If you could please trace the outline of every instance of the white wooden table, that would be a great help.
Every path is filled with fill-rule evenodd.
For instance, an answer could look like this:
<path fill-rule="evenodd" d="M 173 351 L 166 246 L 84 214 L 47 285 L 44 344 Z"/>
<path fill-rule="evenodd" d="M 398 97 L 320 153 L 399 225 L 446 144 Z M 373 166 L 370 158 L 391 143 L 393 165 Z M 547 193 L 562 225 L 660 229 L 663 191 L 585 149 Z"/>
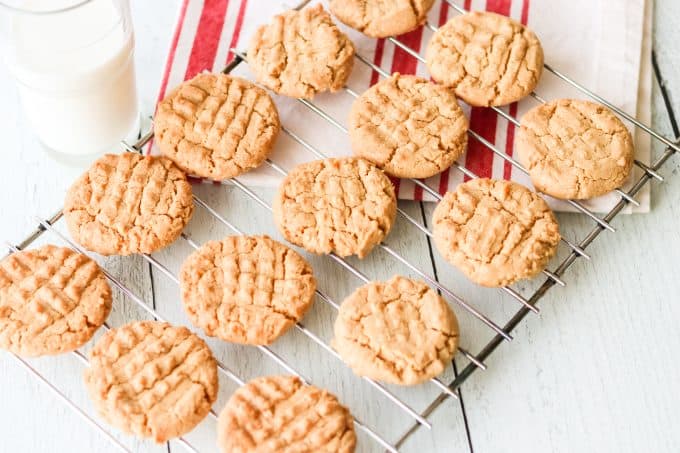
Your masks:
<path fill-rule="evenodd" d="M 665 184 L 654 186 L 652 214 L 620 217 L 614 221 L 618 233 L 604 233 L 588 251 L 594 256 L 591 262 L 580 260 L 566 273 L 567 288 L 554 288 L 540 304 L 542 314 L 530 317 L 515 331 L 515 341 L 502 345 L 487 363 L 489 370 L 474 374 L 462 388 L 462 403 L 448 400 L 432 417 L 434 431 L 420 430 L 403 449 L 416 452 L 587 451 L 614 452 L 680 452 L 680 433 L 678 419 L 680 371 L 676 358 L 680 356 L 680 280 L 676 266 L 680 257 L 680 158 L 675 156 L 662 172 L 667 178 Z M 82 170 L 64 166 L 44 157 L 20 114 L 17 95 L 4 68 L 0 68 L 0 115 L 3 176 L 0 180 L 0 239 L 18 242 L 35 224 L 34 215 L 46 217 L 62 204 L 65 189 Z M 114 451 L 100 432 L 88 426 L 6 353 L 0 353 L 0 452 Z M 288 335 L 273 348 L 314 381 L 338 393 L 356 413 L 391 439 L 402 432 L 408 421 L 392 404 L 356 380 L 333 359 L 296 333 Z M 152 113 L 160 75 L 173 26 L 178 0 L 134 3 L 133 11 L 137 37 L 137 65 L 143 115 Z M 139 258 L 106 259 L 107 267 L 172 322 L 186 323 L 174 284 Z M 680 1 L 656 0 L 654 46 L 678 113 L 680 110 Z M 245 230 L 278 236 L 269 220 L 269 214 L 233 188 L 199 186 L 196 192 Z M 435 263 L 440 279 L 501 323 L 509 318 L 518 306 L 495 292 L 474 287 L 438 259 Z M 81 382 L 82 365 L 71 356 L 35 360 L 30 362 L 74 401 L 92 413 Z M 255 351 L 210 341 L 218 356 L 248 378 L 259 374 L 284 372 L 267 358 Z M 433 271 L 424 238 L 403 222 L 390 237 L 391 246 L 429 272 Z M 312 258 L 323 290 L 339 300 L 358 284 L 324 259 Z M 197 243 L 231 233 L 198 210 L 190 230 Z M 375 279 L 406 271 L 383 254 L 376 253 L 359 267 Z M 327 339 L 334 313 L 319 301 L 304 324 Z M 460 317 L 465 345 L 475 352 L 490 335 L 465 316 Z M 581 215 L 559 215 L 561 229 L 570 237 L 581 237 L 592 224 Z M 208 420 L 187 438 L 201 450 L 214 451 L 214 422 Z M 112 326 L 143 315 L 128 299 L 117 297 L 111 321 Z M 438 392 L 431 387 L 394 391 L 419 410 Z M 176 272 L 181 259 L 190 250 L 186 243 L 178 243 L 155 256 Z M 670 129 L 658 89 L 654 90 L 654 126 L 670 136 Z M 183 451 L 177 443 L 156 446 L 117 435 L 125 444 L 139 451 Z M 223 380 L 218 411 L 235 386 Z M 404 202 L 402 207 L 420 220 L 421 205 Z M 359 451 L 378 451 L 374 444 L 362 436 Z M 263 198 L 271 200 L 271 192 L 263 191 Z M 427 219 L 433 207 L 424 205 Z"/>

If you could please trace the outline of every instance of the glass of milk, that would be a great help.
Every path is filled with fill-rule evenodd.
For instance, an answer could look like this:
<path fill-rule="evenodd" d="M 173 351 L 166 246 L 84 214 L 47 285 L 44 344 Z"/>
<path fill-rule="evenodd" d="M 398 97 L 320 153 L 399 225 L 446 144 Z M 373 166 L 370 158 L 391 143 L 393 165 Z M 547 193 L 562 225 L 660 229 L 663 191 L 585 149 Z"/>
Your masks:
<path fill-rule="evenodd" d="M 16 81 L 23 109 L 33 131 L 48 150 L 63 158 L 79 160 L 117 149 L 120 139 L 131 139 L 139 130 L 139 116 L 134 67 L 134 38 L 128 0 L 0 0 L 0 43 L 5 61 Z"/>

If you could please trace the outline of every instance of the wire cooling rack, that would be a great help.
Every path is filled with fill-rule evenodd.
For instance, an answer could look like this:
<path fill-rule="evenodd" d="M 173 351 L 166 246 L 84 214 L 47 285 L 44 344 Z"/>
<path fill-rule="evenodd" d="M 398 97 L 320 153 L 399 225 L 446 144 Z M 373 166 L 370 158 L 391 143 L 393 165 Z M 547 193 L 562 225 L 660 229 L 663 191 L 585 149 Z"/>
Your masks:
<path fill-rule="evenodd" d="M 475 371 L 487 369 L 484 362 L 503 342 L 512 340 L 512 332 L 530 312 L 538 313 L 537 302 L 555 285 L 565 286 L 564 276 L 568 268 L 579 258 L 591 259 L 586 250 L 603 231 L 616 232 L 610 223 L 627 204 L 639 204 L 634 197 L 651 180 L 664 181 L 658 171 L 672 155 L 680 150 L 678 142 L 657 132 L 557 70 L 546 63 L 545 69 L 580 92 L 608 107 L 621 117 L 666 146 L 664 151 L 654 162 L 644 163 L 636 160 L 635 165 L 642 170 L 641 176 L 628 190 L 618 189 L 619 200 L 609 212 L 600 217 L 578 202 L 570 200 L 568 204 L 594 222 L 592 228 L 585 236 L 577 240 L 561 239 L 567 255 L 553 270 L 544 269 L 545 280 L 529 295 L 525 296 L 509 286 L 499 289 L 519 304 L 519 308 L 504 325 L 500 325 L 439 281 L 436 275 L 424 271 L 386 243 L 378 244 L 380 248 L 413 274 L 425 280 L 455 306 L 471 315 L 485 329 L 489 329 L 493 337 L 478 351 L 472 352 L 462 346 L 457 354 L 466 360 L 466 364 L 449 383 L 436 378 L 429 383 L 440 392 L 423 411 L 417 411 L 386 386 L 367 378 L 362 380 L 393 404 L 411 420 L 410 425 L 398 438 L 390 440 L 380 434 L 378 427 L 373 427 L 355 418 L 355 427 L 373 440 L 378 446 L 394 453 L 420 427 L 433 428 L 428 418 L 447 398 L 458 398 L 458 389 Z M 86 422 L 98 430 L 121 451 L 131 451 L 94 418 L 70 399 L 53 383 L 48 380 L 28 361 L 15 355 L 11 355 Z M 85 252 L 53 226 L 63 218 L 60 210 L 47 219 L 37 219 L 38 227 L 17 245 L 7 244 L 11 253 L 27 248 L 46 233 L 78 251 Z M 157 320 L 164 320 L 160 314 L 120 280 L 105 269 L 106 278 L 133 303 Z M 237 226 L 201 198 L 194 195 L 195 204 L 234 234 L 245 234 Z M 319 106 L 307 100 L 299 99 L 302 104 L 327 125 L 346 133 L 347 129 Z M 522 172 L 527 172 L 520 164 L 474 131 L 470 129 L 469 136 Z M 258 346 L 260 351 L 287 372 L 305 379 L 296 368 L 268 346 Z M 340 361 L 338 355 L 322 338 L 299 322 L 295 328 L 310 341 Z M 372 279 L 348 261 L 332 253 L 327 257 L 364 284 Z M 281 131 L 316 158 L 326 158 L 324 154 L 284 124 Z M 230 181 L 248 197 L 268 211 L 272 207 L 253 190 L 235 177 Z M 178 283 L 177 276 L 156 258 L 149 255 L 143 255 L 143 259 L 173 282 Z M 426 226 L 404 210 L 399 208 L 398 213 L 429 240 L 432 234 Z M 676 135 L 678 131 L 668 97 L 660 78 L 657 65 L 653 61 L 655 74 Z M 219 371 L 228 379 L 240 387 L 245 381 L 223 362 L 219 362 Z M 153 136 L 150 131 L 133 145 L 122 143 L 126 151 L 140 153 Z M 248 59 L 246 55 L 232 48 L 235 58 L 223 71 L 228 74 Z M 387 39 L 395 45 L 419 61 L 425 62 L 421 55 L 394 37 Z M 358 53 L 356 59 L 383 77 L 390 76 L 387 72 Z M 315 292 L 319 300 L 336 310 L 339 304 L 320 288 Z M 440 193 L 420 180 L 411 181 L 437 200 L 441 199 Z M 519 125 L 518 120 L 501 109 L 491 108 L 500 116 L 515 126 Z M 454 167 L 468 178 L 477 178 L 472 171 L 457 162 Z M 287 171 L 269 158 L 265 163 L 279 174 L 286 175 Z M 177 439 L 188 451 L 197 452 L 197 448 L 184 437 Z M 180 237 L 193 249 L 200 247 L 186 232 Z M 78 360 L 87 365 L 88 359 L 81 351 L 73 351 Z M 449 0 L 444 0 L 459 13 L 467 12 Z M 352 98 L 360 95 L 347 86 L 345 90 Z M 530 94 L 539 102 L 545 101 L 535 93 Z M 212 409 L 208 416 L 216 420 L 217 414 Z M 434 32 L 436 27 L 428 23 L 424 25 Z M 300 8 L 307 4 L 308 0 L 296 7 Z"/>

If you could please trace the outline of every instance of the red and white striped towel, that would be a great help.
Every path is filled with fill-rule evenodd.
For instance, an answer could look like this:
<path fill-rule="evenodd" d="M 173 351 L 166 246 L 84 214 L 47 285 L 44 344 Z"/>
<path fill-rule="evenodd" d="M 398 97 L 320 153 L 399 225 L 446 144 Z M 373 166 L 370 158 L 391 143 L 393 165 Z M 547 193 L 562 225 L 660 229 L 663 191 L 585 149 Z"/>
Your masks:
<path fill-rule="evenodd" d="M 650 49 L 644 49 L 645 23 L 645 0 L 572 0 L 566 3 L 547 0 L 456 0 L 456 4 L 466 9 L 492 11 L 512 17 L 534 29 L 543 43 L 547 62 L 625 110 L 648 121 L 651 90 Z M 159 99 L 172 87 L 204 70 L 219 71 L 235 57 L 230 49 L 246 50 L 250 36 L 258 26 L 286 7 L 282 0 L 183 0 L 162 80 Z M 274 96 L 284 125 L 329 157 L 351 154 L 347 136 L 341 129 L 330 124 L 295 100 Z M 355 44 L 358 52 L 387 71 L 428 76 L 425 66 L 387 40 L 369 38 L 343 26 Z M 474 139 L 470 139 L 468 151 L 459 161 L 479 176 L 512 179 L 531 185 L 525 175 Z M 472 129 L 509 155 L 513 154 L 515 127 L 489 109 L 465 107 Z M 287 169 L 317 157 L 282 133 L 271 159 Z M 313 101 L 342 126 L 346 124 L 346 117 L 353 98 L 346 93 L 321 94 Z M 536 90 L 544 99 L 585 96 L 547 72 Z M 379 75 L 357 60 L 348 85 L 360 93 L 379 79 Z M 427 180 L 428 185 L 443 194 L 465 179 L 455 167 Z M 277 186 L 281 176 L 265 166 L 240 178 L 246 183 L 261 186 Z M 423 27 L 399 37 L 400 41 L 417 51 L 423 51 L 432 32 Z M 436 1 L 429 15 L 429 23 L 440 26 L 458 12 L 445 1 Z M 428 200 L 428 194 L 408 180 L 395 181 L 400 199 Z M 503 108 L 511 115 L 518 118 L 536 103 L 532 98 Z M 611 195 L 587 202 L 592 209 L 603 212 L 617 200 Z M 637 134 L 637 157 L 648 162 L 649 144 L 643 134 Z M 637 211 L 649 210 L 649 193 L 639 195 L 642 205 Z M 246 64 L 241 64 L 234 73 L 252 79 Z M 551 200 L 557 210 L 568 210 L 562 203 Z"/>

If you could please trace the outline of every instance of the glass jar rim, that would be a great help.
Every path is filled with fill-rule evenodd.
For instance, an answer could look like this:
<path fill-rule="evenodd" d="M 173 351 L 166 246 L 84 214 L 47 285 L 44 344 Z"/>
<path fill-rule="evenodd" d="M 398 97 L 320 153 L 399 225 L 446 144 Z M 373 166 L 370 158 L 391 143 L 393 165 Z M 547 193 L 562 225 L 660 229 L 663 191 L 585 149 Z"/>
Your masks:
<path fill-rule="evenodd" d="M 0 10 L 4 9 L 18 14 L 37 15 L 47 15 L 63 13 L 74 10 L 94 1 L 95 0 L 75 0 L 72 4 L 55 8 L 33 9 L 22 7 L 14 4 L 10 1 L 4 0 L 0 0 Z"/>

